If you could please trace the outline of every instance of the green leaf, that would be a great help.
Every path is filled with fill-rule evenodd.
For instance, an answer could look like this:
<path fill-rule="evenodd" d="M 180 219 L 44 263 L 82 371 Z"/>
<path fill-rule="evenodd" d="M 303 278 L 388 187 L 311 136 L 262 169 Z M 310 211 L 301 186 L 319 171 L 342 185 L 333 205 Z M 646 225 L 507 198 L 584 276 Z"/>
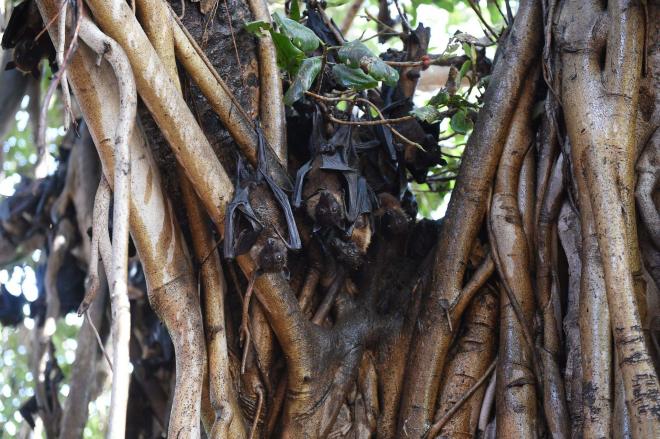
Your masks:
<path fill-rule="evenodd" d="M 321 44 L 320 40 L 312 30 L 297 22 L 284 16 L 279 11 L 273 14 L 274 21 L 279 25 L 279 30 L 289 38 L 290 38 L 295 46 L 304 52 L 309 52 L 315 50 Z"/>
<path fill-rule="evenodd" d="M 444 90 L 441 90 L 434 96 L 430 99 L 429 104 L 430 105 L 438 107 L 441 106 L 445 106 L 448 104 L 450 97 L 448 92 Z"/>
<path fill-rule="evenodd" d="M 246 23 L 244 27 L 246 31 L 254 34 L 259 37 L 264 31 L 271 30 L 272 28 L 271 24 L 267 22 L 262 20 L 253 21 Z"/>
<path fill-rule="evenodd" d="M 349 2 L 351 0 L 326 0 L 326 3 L 328 7 L 336 7 L 341 6 Z"/>
<path fill-rule="evenodd" d="M 457 81 L 457 84 L 460 84 L 461 81 L 465 76 L 472 66 L 472 62 L 469 60 L 467 60 L 462 64 Z"/>
<path fill-rule="evenodd" d="M 411 114 L 421 120 L 430 124 L 436 122 L 440 119 L 441 115 L 437 108 L 429 105 L 422 107 L 416 108 L 411 111 Z"/>
<path fill-rule="evenodd" d="M 337 80 L 338 83 L 343 86 L 349 88 L 359 91 L 377 87 L 379 83 L 374 78 L 366 74 L 360 68 L 352 68 L 345 65 L 338 64 L 333 67 L 333 74 Z"/>
<path fill-rule="evenodd" d="M 454 108 L 462 109 L 468 106 L 470 106 L 470 102 L 460 95 L 456 94 L 449 96 L 449 99 L 447 105 L 451 107 L 456 107 Z"/>
<path fill-rule="evenodd" d="M 383 60 L 376 56 L 361 42 L 356 40 L 344 44 L 338 52 L 339 60 L 351 67 L 356 68 L 358 67 L 365 71 L 375 79 L 386 83 L 390 85 L 395 85 L 400 77 L 397 70 L 386 64 Z"/>
<path fill-rule="evenodd" d="M 299 2 L 298 0 L 292 0 L 290 9 L 289 13 L 289 17 L 293 20 L 298 21 L 296 22 L 300 21 L 301 17 L 301 13 L 300 9 Z"/>
<path fill-rule="evenodd" d="M 336 106 L 336 107 L 339 111 L 343 111 L 343 112 L 347 111 L 348 107 L 348 101 L 339 101 Z"/>
<path fill-rule="evenodd" d="M 435 0 L 437 1 L 429 2 L 431 4 L 435 4 L 439 7 L 451 13 L 452 12 L 454 11 L 454 1 L 450 0 Z"/>
<path fill-rule="evenodd" d="M 450 124 L 451 128 L 456 132 L 461 134 L 465 134 L 472 129 L 473 124 L 471 120 L 467 116 L 467 112 L 464 110 L 460 110 L 451 117 Z"/>
<path fill-rule="evenodd" d="M 300 99 L 309 88 L 310 88 L 321 69 L 322 63 L 322 57 L 318 56 L 310 58 L 304 60 L 301 65 L 294 80 L 284 96 L 284 103 L 289 106 Z"/>
<path fill-rule="evenodd" d="M 291 40 L 285 35 L 271 30 L 271 34 L 276 50 L 278 66 L 290 73 L 295 73 L 303 59 L 305 58 L 304 52 L 294 46 Z"/>

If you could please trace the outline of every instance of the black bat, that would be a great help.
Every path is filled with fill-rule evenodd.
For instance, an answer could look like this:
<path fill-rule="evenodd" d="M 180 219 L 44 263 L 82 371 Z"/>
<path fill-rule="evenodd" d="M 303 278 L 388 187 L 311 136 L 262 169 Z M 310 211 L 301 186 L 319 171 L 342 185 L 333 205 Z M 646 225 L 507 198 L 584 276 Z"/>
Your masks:
<path fill-rule="evenodd" d="M 270 171 L 266 152 L 268 146 L 264 135 L 259 125 L 257 125 L 258 143 L 258 167 L 259 175 L 265 180 L 282 210 L 287 224 L 289 239 L 284 241 L 289 249 L 296 250 L 301 248 L 301 242 L 299 234 L 288 196 L 283 188 L 276 182 L 275 178 Z M 285 183 L 288 190 L 292 186 L 290 181 L 287 176 Z"/>
<path fill-rule="evenodd" d="M 225 237 L 223 251 L 226 258 L 232 258 L 247 252 L 258 244 L 260 249 L 257 259 L 258 268 L 264 272 L 274 272 L 282 270 L 286 265 L 286 249 L 296 250 L 301 248 L 301 241 L 287 194 L 271 174 L 266 157 L 267 144 L 261 131 L 258 127 L 258 166 L 256 171 L 252 172 L 242 159 L 238 160 L 237 180 L 234 197 L 227 207 L 225 226 Z M 277 224 L 280 216 L 284 217 L 289 239 L 284 238 L 280 232 L 285 224 Z M 273 199 L 282 211 L 273 211 L 272 203 L 266 202 L 269 198 Z"/>
<path fill-rule="evenodd" d="M 35 78 L 39 78 L 39 64 L 42 59 L 47 58 L 53 71 L 57 71 L 55 64 L 55 49 L 46 32 L 40 33 L 45 28 L 35 1 L 31 0 L 26 0 L 14 8 L 2 38 L 1 45 L 2 49 L 13 49 L 13 60 L 7 63 L 5 70 L 17 69 L 24 73 L 31 73 Z"/>
<path fill-rule="evenodd" d="M 249 192 L 257 183 L 254 177 L 250 172 L 243 160 L 239 157 L 237 165 L 237 174 L 234 197 L 227 207 L 225 223 L 225 231 L 223 251 L 226 258 L 234 258 L 238 255 L 246 253 L 254 244 L 259 234 L 263 229 L 263 225 L 256 215 L 251 205 L 249 197 Z"/>

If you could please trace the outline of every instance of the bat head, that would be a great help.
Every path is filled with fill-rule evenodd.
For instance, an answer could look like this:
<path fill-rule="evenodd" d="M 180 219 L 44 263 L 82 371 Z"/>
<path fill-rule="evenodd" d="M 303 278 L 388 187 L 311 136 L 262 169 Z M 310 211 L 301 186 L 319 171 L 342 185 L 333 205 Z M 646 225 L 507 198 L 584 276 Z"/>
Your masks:
<path fill-rule="evenodd" d="M 264 244 L 258 255 L 258 263 L 259 267 L 263 272 L 268 273 L 280 272 L 286 267 L 287 261 L 287 249 L 284 243 L 279 239 L 271 237 L 266 239 Z"/>
<path fill-rule="evenodd" d="M 408 230 L 409 219 L 402 209 L 387 209 L 381 217 L 380 224 L 383 232 L 387 235 L 392 236 L 396 236 L 404 234 Z"/>
<path fill-rule="evenodd" d="M 319 195 L 319 199 L 315 211 L 315 215 L 316 221 L 320 226 L 327 227 L 335 226 L 342 229 L 343 218 L 344 216 L 342 206 L 340 202 L 330 191 L 322 190 Z"/>
<path fill-rule="evenodd" d="M 24 73 L 33 73 L 37 69 L 42 57 L 42 54 L 36 44 L 31 40 L 21 40 L 14 49 L 13 58 L 15 68 Z"/>

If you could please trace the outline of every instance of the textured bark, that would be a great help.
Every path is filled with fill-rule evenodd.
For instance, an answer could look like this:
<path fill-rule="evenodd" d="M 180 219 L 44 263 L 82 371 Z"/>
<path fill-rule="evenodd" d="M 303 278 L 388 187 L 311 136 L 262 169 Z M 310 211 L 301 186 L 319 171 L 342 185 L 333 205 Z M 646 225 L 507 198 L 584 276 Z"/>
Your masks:
<path fill-rule="evenodd" d="M 500 350 L 497 375 L 497 435 L 503 437 L 536 437 L 538 426 L 536 403 L 536 360 L 531 335 L 535 304 L 531 275 L 530 250 L 524 228 L 524 217 L 533 216 L 533 205 L 526 203 L 527 212 L 520 211 L 517 189 L 525 157 L 533 139 L 530 119 L 538 72 L 535 68 L 525 82 L 519 103 L 511 123 L 509 133 L 498 169 L 489 220 L 492 243 L 495 247 L 494 258 L 503 283 L 503 291 L 500 295 L 501 312 L 500 325 Z"/>
<path fill-rule="evenodd" d="M 571 140 L 571 152 L 576 174 L 583 173 L 594 218 L 595 229 L 602 259 L 612 330 L 624 384 L 626 403 L 631 413 L 633 437 L 654 437 L 660 427 L 660 401 L 657 396 L 660 392 L 657 375 L 651 362 L 642 328 L 645 320 L 646 299 L 644 289 L 635 282 L 639 268 L 634 209 L 632 168 L 635 158 L 635 118 L 629 116 L 637 109 L 644 42 L 643 8 L 640 3 L 626 1 L 608 2 L 607 11 L 600 11 L 600 3 L 567 2 L 561 13 L 562 41 L 562 93 L 568 133 Z M 597 106 L 599 111 L 589 111 L 592 105 Z"/>
<path fill-rule="evenodd" d="M 419 437 L 425 433 L 433 413 L 440 378 L 451 339 L 451 335 L 440 300 L 449 308 L 453 307 L 460 293 L 464 271 L 471 247 L 485 213 L 488 191 L 503 149 L 513 111 L 517 103 L 522 85 L 534 58 L 538 55 L 541 37 L 534 29 L 540 29 L 541 18 L 540 3 L 523 1 L 506 43 L 506 56 L 500 59 L 491 77 L 491 84 L 484 98 L 485 105 L 478 119 L 462 160 L 461 169 L 445 218 L 436 254 L 433 280 L 430 287 L 431 294 L 420 315 L 420 324 L 416 332 L 416 343 L 411 350 L 406 372 L 407 385 L 403 392 L 398 427 L 398 436 Z"/>
<path fill-rule="evenodd" d="M 498 321 L 499 299 L 487 286 L 475 297 L 466 311 L 463 332 L 457 339 L 451 361 L 447 364 L 446 374 L 440 389 L 440 393 L 437 410 L 435 416 L 436 421 L 442 417 L 463 395 L 469 389 L 482 377 L 495 357 L 497 344 L 496 338 Z M 483 397 L 487 387 L 482 385 L 462 406 L 443 427 L 437 437 L 466 438 L 471 438 L 475 436 Z"/>
<path fill-rule="evenodd" d="M 569 418 L 566 406 L 564 383 L 560 368 L 560 358 L 562 349 L 561 328 L 561 307 L 559 295 L 560 289 L 557 268 L 557 233 L 555 226 L 562 205 L 564 193 L 563 177 L 564 165 L 563 155 L 559 155 L 548 178 L 547 187 L 539 212 L 537 225 L 536 282 L 537 291 L 536 296 L 542 319 L 543 337 L 542 347 L 539 351 L 543 372 L 543 402 L 545 417 L 551 434 L 556 438 L 569 436 Z"/>

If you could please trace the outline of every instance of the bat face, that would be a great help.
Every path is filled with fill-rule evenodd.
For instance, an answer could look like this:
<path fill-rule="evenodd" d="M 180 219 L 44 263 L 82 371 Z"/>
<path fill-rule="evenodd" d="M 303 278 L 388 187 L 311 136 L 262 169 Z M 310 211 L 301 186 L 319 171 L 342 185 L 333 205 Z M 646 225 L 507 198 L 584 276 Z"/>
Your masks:
<path fill-rule="evenodd" d="M 287 249 L 283 242 L 279 239 L 270 237 L 266 239 L 264 244 L 258 254 L 257 259 L 259 269 L 266 273 L 270 273 L 281 272 L 286 267 L 287 261 Z"/>
<path fill-rule="evenodd" d="M 322 190 L 319 194 L 315 209 L 315 219 L 318 224 L 323 227 L 330 227 L 335 226 L 339 228 L 343 228 L 344 210 L 342 205 L 338 199 L 330 192 L 326 190 Z"/>
<path fill-rule="evenodd" d="M 364 261 L 363 254 L 354 241 L 345 241 L 335 236 L 330 238 L 328 243 L 332 253 L 338 261 L 342 263 L 346 266 L 357 271 Z"/>
<path fill-rule="evenodd" d="M 393 236 L 397 236 L 405 234 L 408 228 L 409 221 L 405 213 L 401 210 L 386 210 L 381 218 L 381 226 L 382 230 L 386 235 Z"/>
<path fill-rule="evenodd" d="M 40 48 L 31 40 L 21 40 L 14 49 L 13 55 L 14 67 L 23 73 L 32 74 L 38 77 L 39 68 L 38 66 L 42 58 L 42 54 Z"/>
<path fill-rule="evenodd" d="M 378 196 L 380 207 L 376 213 L 381 232 L 390 237 L 404 235 L 407 231 L 410 220 L 409 217 L 403 209 L 399 200 L 395 197 L 388 193 L 382 193 Z"/>

